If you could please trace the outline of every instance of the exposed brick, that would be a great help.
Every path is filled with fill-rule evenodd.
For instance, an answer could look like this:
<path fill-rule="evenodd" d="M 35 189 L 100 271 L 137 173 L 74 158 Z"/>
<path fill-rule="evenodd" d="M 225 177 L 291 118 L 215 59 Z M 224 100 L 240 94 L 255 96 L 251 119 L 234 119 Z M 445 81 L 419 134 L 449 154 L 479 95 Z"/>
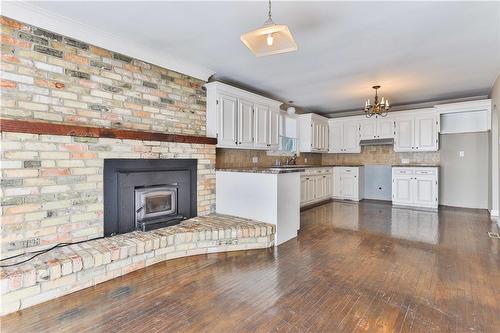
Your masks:
<path fill-rule="evenodd" d="M 73 39 L 66 37 L 64 37 L 63 40 L 65 44 L 81 49 L 85 50 L 89 50 L 89 45 L 86 43 Z"/>
<path fill-rule="evenodd" d="M 90 79 L 90 74 L 83 72 L 74 70 L 66 69 L 65 70 L 65 74 L 74 77 L 84 79 Z"/>
<path fill-rule="evenodd" d="M 130 63 L 132 60 L 132 58 L 124 55 L 122 54 L 117 53 L 113 53 L 113 58 L 119 60 L 123 61 L 127 63 Z"/>
<path fill-rule="evenodd" d="M 63 52 L 59 50 L 54 49 L 39 45 L 35 45 L 33 49 L 34 49 L 34 51 L 52 56 L 60 58 L 64 57 L 63 56 Z"/>

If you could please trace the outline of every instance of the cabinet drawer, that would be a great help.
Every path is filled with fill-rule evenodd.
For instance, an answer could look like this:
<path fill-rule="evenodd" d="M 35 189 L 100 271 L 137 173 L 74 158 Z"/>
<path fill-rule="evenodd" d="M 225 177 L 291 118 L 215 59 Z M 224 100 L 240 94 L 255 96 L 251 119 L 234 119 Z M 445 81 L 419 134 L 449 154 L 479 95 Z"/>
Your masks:
<path fill-rule="evenodd" d="M 397 168 L 393 168 L 393 174 L 398 175 L 411 175 L 415 174 L 415 170 L 414 169 L 410 169 L 404 168 L 405 169 Z"/>
<path fill-rule="evenodd" d="M 416 169 L 415 172 L 416 175 L 435 175 L 437 174 L 437 170 L 433 168 L 424 169 Z"/>

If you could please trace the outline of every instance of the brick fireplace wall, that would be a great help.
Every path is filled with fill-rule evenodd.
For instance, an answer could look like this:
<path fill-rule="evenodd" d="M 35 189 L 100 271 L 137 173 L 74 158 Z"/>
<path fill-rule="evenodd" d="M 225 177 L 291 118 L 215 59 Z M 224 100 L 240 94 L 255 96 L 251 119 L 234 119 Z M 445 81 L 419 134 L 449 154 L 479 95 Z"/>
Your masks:
<path fill-rule="evenodd" d="M 206 95 L 202 87 L 203 81 L 48 31 L 0 16 L 2 57 L 1 62 L 1 117 L 5 119 L 40 121 L 53 123 L 191 135 L 205 136 Z M 103 160 L 109 158 L 198 158 L 198 215 L 205 215 L 215 210 L 215 177 L 214 172 L 216 152 L 213 145 L 33 134 L 2 132 L 1 158 L 2 180 L 2 239 L 1 243 L 2 257 L 60 242 L 84 240 L 103 235 Z"/>

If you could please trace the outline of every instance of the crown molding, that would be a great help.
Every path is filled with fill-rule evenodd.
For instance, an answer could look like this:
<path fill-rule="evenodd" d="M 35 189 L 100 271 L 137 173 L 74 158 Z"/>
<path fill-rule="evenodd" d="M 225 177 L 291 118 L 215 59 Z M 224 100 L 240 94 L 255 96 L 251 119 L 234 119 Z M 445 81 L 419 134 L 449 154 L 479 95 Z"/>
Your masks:
<path fill-rule="evenodd" d="M 115 52 L 153 64 L 206 81 L 216 72 L 212 70 L 192 63 L 190 63 L 176 58 L 168 54 L 163 53 L 148 46 L 133 42 L 123 37 L 108 33 L 81 22 L 72 19 L 43 9 L 33 4 L 22 1 L 4 1 L 2 4 L 2 15 L 6 16 L 24 23 L 32 25 L 66 36 Z"/>

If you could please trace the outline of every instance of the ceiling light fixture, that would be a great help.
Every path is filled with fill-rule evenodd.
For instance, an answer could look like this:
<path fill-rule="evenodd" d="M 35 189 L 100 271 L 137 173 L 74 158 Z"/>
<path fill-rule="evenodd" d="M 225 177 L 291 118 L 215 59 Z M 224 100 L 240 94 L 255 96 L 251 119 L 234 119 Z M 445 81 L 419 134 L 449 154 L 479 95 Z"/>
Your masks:
<path fill-rule="evenodd" d="M 297 50 L 297 46 L 287 26 L 285 25 L 275 24 L 272 19 L 271 12 L 271 1 L 269 0 L 268 5 L 268 20 L 259 28 L 241 35 L 240 39 L 250 50 L 254 55 L 258 57 L 271 55 L 295 51 Z"/>
<path fill-rule="evenodd" d="M 381 86 L 377 85 L 372 87 L 375 91 L 375 96 L 373 106 L 371 103 L 370 99 L 366 100 L 364 110 L 365 114 L 368 118 L 373 116 L 376 115 L 384 117 L 387 116 L 388 112 L 390 109 L 389 100 L 382 97 L 381 101 L 379 103 L 378 96 L 378 90 Z"/>

